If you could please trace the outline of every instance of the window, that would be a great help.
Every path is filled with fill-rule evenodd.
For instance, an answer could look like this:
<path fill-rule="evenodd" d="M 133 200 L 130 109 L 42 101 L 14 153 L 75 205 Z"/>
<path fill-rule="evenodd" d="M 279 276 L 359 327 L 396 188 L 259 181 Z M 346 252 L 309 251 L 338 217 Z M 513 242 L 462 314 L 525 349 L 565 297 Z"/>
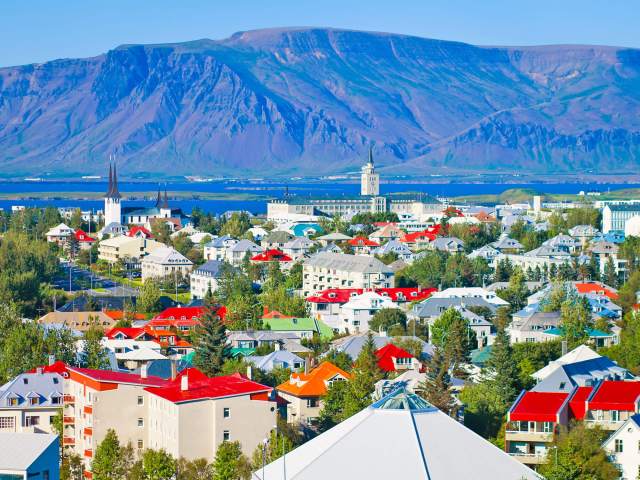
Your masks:
<path fill-rule="evenodd" d="M 142 405 L 144 404 L 144 400 L 143 396 L 138 396 L 137 399 L 137 405 Z"/>
<path fill-rule="evenodd" d="M 137 441 L 137 448 L 139 449 L 143 449 L 143 440 L 139 439 Z"/>
<path fill-rule="evenodd" d="M 0 417 L 0 430 L 5 429 L 14 429 L 15 427 L 15 418 L 13 417 Z"/>
<path fill-rule="evenodd" d="M 45 480 L 49 480 L 50 477 L 49 472 L 48 470 L 44 470 L 42 473 L 42 479 Z"/>
<path fill-rule="evenodd" d="M 18 406 L 18 398 L 14 397 L 11 397 L 7 399 L 7 405 L 10 406 Z"/>
<path fill-rule="evenodd" d="M 552 431 L 552 423 L 550 422 L 544 422 L 543 425 L 543 432 L 546 433 L 551 433 Z"/>
<path fill-rule="evenodd" d="M 618 422 L 620 419 L 620 412 L 616 410 L 612 410 L 611 413 L 611 418 L 612 422 Z"/>
<path fill-rule="evenodd" d="M 615 447 L 615 452 L 618 453 L 622 453 L 623 451 L 623 440 L 621 439 L 616 439 L 614 443 Z"/>
<path fill-rule="evenodd" d="M 225 418 L 229 418 L 230 416 L 230 408 L 226 407 L 224 408 L 223 409 L 223 417 Z"/>
<path fill-rule="evenodd" d="M 314 398 L 308 398 L 307 401 L 307 407 L 310 408 L 314 408 L 318 407 L 318 399 Z"/>
<path fill-rule="evenodd" d="M 138 427 L 142 427 L 144 426 L 144 422 L 143 418 L 139 418 L 138 417 L 137 422 Z"/>
<path fill-rule="evenodd" d="M 25 418 L 25 422 L 24 426 L 27 427 L 39 425 L 39 416 L 28 416 L 26 417 Z"/>
<path fill-rule="evenodd" d="M 230 439 L 230 432 L 228 430 L 224 430 L 223 433 L 223 441 L 229 441 Z"/>
<path fill-rule="evenodd" d="M 56 384 L 58 384 L 59 383 L 59 379 L 55 377 L 53 379 L 53 383 Z"/>
<path fill-rule="evenodd" d="M 560 382 L 559 388 L 560 390 L 564 390 L 566 387 L 566 382 Z"/>
<path fill-rule="evenodd" d="M 53 396 L 52 398 L 51 396 L 51 403 L 54 405 L 59 405 L 62 403 L 61 399 L 62 401 L 61 397 L 57 396 Z"/>

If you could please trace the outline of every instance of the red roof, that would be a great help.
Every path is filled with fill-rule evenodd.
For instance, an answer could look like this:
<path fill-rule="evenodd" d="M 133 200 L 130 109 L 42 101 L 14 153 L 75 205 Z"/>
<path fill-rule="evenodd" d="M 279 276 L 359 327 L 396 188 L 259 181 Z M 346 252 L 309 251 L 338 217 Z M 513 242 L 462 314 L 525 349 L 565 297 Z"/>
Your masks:
<path fill-rule="evenodd" d="M 415 243 L 421 241 L 434 241 L 438 233 L 431 231 L 433 227 L 429 227 L 431 228 L 422 231 L 414 232 L 405 234 L 404 236 L 400 238 L 400 242 L 409 243 Z"/>
<path fill-rule="evenodd" d="M 114 339 L 119 333 L 123 336 L 128 339 L 137 339 L 140 335 L 144 333 L 144 328 L 122 327 L 115 327 L 105 332 L 105 336 L 109 339 Z"/>
<path fill-rule="evenodd" d="M 373 290 L 378 294 L 389 297 L 393 302 L 418 301 L 423 300 L 431 296 L 438 289 L 432 288 L 422 289 L 415 287 L 410 288 L 381 288 Z M 354 295 L 358 295 L 363 293 L 364 289 L 328 289 L 317 293 L 316 295 L 308 297 L 305 301 L 313 303 L 346 303 Z"/>
<path fill-rule="evenodd" d="M 151 376 L 144 378 L 139 375 L 127 373 L 110 371 L 111 370 L 101 370 L 81 368 L 74 367 L 70 367 L 69 370 L 92 379 L 99 382 L 144 385 L 153 387 L 157 387 L 166 385 L 167 381 L 159 377 Z"/>
<path fill-rule="evenodd" d="M 96 241 L 96 239 L 92 237 L 90 237 L 87 233 L 80 229 L 77 229 L 74 234 L 77 241 L 79 242 L 92 243 Z"/>
<path fill-rule="evenodd" d="M 153 236 L 151 232 L 146 228 L 142 226 L 132 226 L 127 235 L 130 237 L 140 236 L 144 236 L 146 238 L 153 238 Z"/>
<path fill-rule="evenodd" d="M 569 402 L 569 407 L 571 415 L 575 418 L 579 420 L 584 419 L 586 412 L 586 401 L 589 396 L 593 390 L 593 387 L 589 386 L 585 387 L 578 387 L 574 392 Z"/>
<path fill-rule="evenodd" d="M 387 372 L 396 371 L 394 359 L 401 358 L 416 358 L 405 350 L 391 343 L 390 343 L 379 349 L 374 353 L 378 358 L 378 366 L 383 370 Z"/>
<path fill-rule="evenodd" d="M 612 300 L 618 300 L 618 293 L 614 290 L 601 283 L 597 282 L 577 282 L 574 284 L 577 291 L 581 294 L 585 294 L 589 293 L 603 295 L 607 297 Z"/>
<path fill-rule="evenodd" d="M 508 417 L 510 421 L 528 421 L 551 422 L 557 422 L 559 413 L 569 394 L 556 392 L 532 392 L 530 391 L 523 394 L 509 413 Z"/>
<path fill-rule="evenodd" d="M 67 378 L 68 374 L 67 366 L 63 361 L 57 360 L 53 364 L 39 367 L 43 373 L 57 373 Z M 37 367 L 26 372 L 27 373 L 36 373 Z"/>
<path fill-rule="evenodd" d="M 158 396 L 174 403 L 178 403 L 197 400 L 218 398 L 267 392 L 271 392 L 272 388 L 247 379 L 241 375 L 237 374 L 227 376 L 209 377 L 193 367 L 184 370 L 177 376 L 175 380 L 167 382 L 165 386 L 161 388 L 147 388 L 145 390 Z M 182 390 L 182 377 L 188 377 L 188 384 L 186 390 Z"/>
<path fill-rule="evenodd" d="M 197 306 L 195 307 L 171 307 L 166 309 L 157 315 L 155 316 L 153 320 L 183 320 L 198 319 L 206 312 L 206 307 L 202 306 Z"/>
<path fill-rule="evenodd" d="M 124 311 L 122 310 L 105 310 L 104 313 L 114 320 L 120 320 L 124 318 Z M 133 316 L 135 320 L 143 320 L 145 319 L 145 315 L 141 313 L 137 313 L 133 312 Z M 130 316 L 132 312 L 128 312 Z"/>
<path fill-rule="evenodd" d="M 268 262 L 276 261 L 281 262 L 288 262 L 292 261 L 292 258 L 279 250 L 274 249 L 270 249 L 258 254 L 251 258 L 251 261 Z"/>
<path fill-rule="evenodd" d="M 363 246 L 376 247 L 380 246 L 380 244 L 365 237 L 361 236 L 357 236 L 349 240 L 348 241 L 347 243 L 352 246 Z"/>
<path fill-rule="evenodd" d="M 604 381 L 597 386 L 593 395 L 588 402 L 588 410 L 611 410 L 636 411 L 636 405 L 640 396 L 640 382 L 636 381 Z"/>

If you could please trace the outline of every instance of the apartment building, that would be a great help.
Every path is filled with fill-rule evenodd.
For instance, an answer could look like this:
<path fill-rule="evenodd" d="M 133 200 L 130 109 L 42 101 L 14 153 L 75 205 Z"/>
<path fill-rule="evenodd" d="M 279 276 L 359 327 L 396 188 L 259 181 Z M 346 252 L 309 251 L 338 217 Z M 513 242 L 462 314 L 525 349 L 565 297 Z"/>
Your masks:
<path fill-rule="evenodd" d="M 231 248 L 240 241 L 228 235 L 225 235 L 214 239 L 205 245 L 204 250 L 204 256 L 205 260 L 214 260 L 223 261 L 227 259 L 227 250 Z"/>
<path fill-rule="evenodd" d="M 329 387 L 333 382 L 347 380 L 351 378 L 350 374 L 329 362 L 324 362 L 308 373 L 292 373 L 290 379 L 276 387 L 278 394 L 288 402 L 287 409 L 287 422 L 292 423 L 305 423 L 311 425 L 316 423 L 323 405 L 322 399 L 326 394 Z"/>
<path fill-rule="evenodd" d="M 624 480 L 631 480 L 637 478 L 640 472 L 640 415 L 636 414 L 627 419 L 603 444 L 603 448 L 621 473 L 620 478 Z"/>
<path fill-rule="evenodd" d="M 214 293 L 218 287 L 218 282 L 222 275 L 222 262 L 217 260 L 210 260 L 205 263 L 193 271 L 190 276 L 190 283 L 191 299 L 204 299 L 209 292 Z"/>
<path fill-rule="evenodd" d="M 394 273 L 390 268 L 380 261 L 372 257 L 323 252 L 314 255 L 303 263 L 303 293 L 305 297 L 327 289 L 354 288 L 372 289 L 377 288 L 390 288 L 394 286 Z"/>
<path fill-rule="evenodd" d="M 159 279 L 168 277 L 187 278 L 193 267 L 193 262 L 173 248 L 157 248 L 151 253 L 142 259 L 142 279 L 154 278 Z"/>
<path fill-rule="evenodd" d="M 559 431 L 559 427 L 568 425 L 569 419 L 569 401 L 570 397 L 569 393 L 549 392 L 522 392 L 512 406 L 507 415 L 507 424 L 505 432 L 505 451 L 525 465 L 533 466 L 545 463 L 548 450 Z"/>
<path fill-rule="evenodd" d="M 100 241 L 98 249 L 99 253 L 98 258 L 105 261 L 113 264 L 121 260 L 137 260 L 154 251 L 159 248 L 165 247 L 164 243 L 138 236 L 132 237 L 122 235 Z"/>
<path fill-rule="evenodd" d="M 615 431 L 626 421 L 634 415 L 640 412 L 640 382 L 634 381 L 603 381 L 592 387 L 592 391 L 586 399 L 584 421 L 590 425 L 597 425 L 606 430 Z"/>
<path fill-rule="evenodd" d="M 45 433 L 55 433 L 53 426 L 56 415 L 62 410 L 63 402 L 64 378 L 58 373 L 45 373 L 41 367 L 34 373 L 24 373 L 0 387 L 0 432 Z"/>
<path fill-rule="evenodd" d="M 227 376 L 209 378 L 198 370 L 190 368 L 183 371 L 172 381 L 162 388 L 147 388 L 149 448 L 163 449 L 176 458 L 184 457 L 189 460 L 204 458 L 211 459 L 215 457 L 217 448 L 223 441 L 239 441 L 245 454 L 250 455 L 276 424 L 277 406 L 275 400 L 271 401 L 272 388 L 249 380 L 238 374 Z"/>

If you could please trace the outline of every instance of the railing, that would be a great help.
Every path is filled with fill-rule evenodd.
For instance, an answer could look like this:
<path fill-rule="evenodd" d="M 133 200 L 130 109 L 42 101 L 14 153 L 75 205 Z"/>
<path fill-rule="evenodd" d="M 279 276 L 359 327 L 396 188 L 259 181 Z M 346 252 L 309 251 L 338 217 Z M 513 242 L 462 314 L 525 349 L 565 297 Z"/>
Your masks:
<path fill-rule="evenodd" d="M 84 406 L 83 410 L 85 414 L 91 415 L 93 413 L 92 408 L 92 406 L 86 405 L 88 406 Z"/>
<path fill-rule="evenodd" d="M 93 453 L 91 449 L 85 449 L 84 452 L 84 456 L 87 458 L 91 458 L 93 457 Z"/>
<path fill-rule="evenodd" d="M 63 402 L 66 403 L 75 403 L 75 397 L 71 395 L 68 394 L 64 394 L 66 395 L 63 395 Z"/>
<path fill-rule="evenodd" d="M 73 417 L 68 416 L 64 416 L 63 419 L 63 424 L 67 425 L 72 424 L 75 422 L 75 418 Z"/>
<path fill-rule="evenodd" d="M 547 455 L 546 453 L 530 453 L 512 452 L 507 453 L 517 460 L 524 464 L 541 464 L 546 463 Z"/>
<path fill-rule="evenodd" d="M 553 442 L 554 432 L 548 432 L 513 430 L 506 430 L 505 433 L 505 440 L 512 441 L 530 441 L 549 442 Z"/>
<path fill-rule="evenodd" d="M 75 438 L 71 437 L 63 437 L 63 445 L 75 445 Z"/>

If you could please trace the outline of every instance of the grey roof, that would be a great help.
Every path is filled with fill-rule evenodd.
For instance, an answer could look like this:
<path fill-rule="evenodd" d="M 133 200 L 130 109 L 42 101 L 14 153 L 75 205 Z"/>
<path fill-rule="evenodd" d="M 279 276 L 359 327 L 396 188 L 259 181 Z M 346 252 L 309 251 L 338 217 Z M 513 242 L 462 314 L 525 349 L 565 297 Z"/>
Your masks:
<path fill-rule="evenodd" d="M 251 241 L 246 239 L 242 239 L 231 248 L 231 252 L 248 252 L 259 253 L 263 251 L 263 248 Z"/>
<path fill-rule="evenodd" d="M 575 386 L 591 386 L 601 380 L 627 380 L 635 378 L 626 370 L 608 358 L 602 356 L 582 361 L 558 366 L 553 372 L 535 386 L 532 390 L 540 392 L 570 392 Z"/>
<path fill-rule="evenodd" d="M 485 287 L 484 287 L 487 291 L 496 292 L 503 289 L 507 288 L 509 286 L 509 282 L 495 282 Z M 544 285 L 544 282 L 538 281 L 525 281 L 525 285 L 529 291 L 536 291 Z"/>
<path fill-rule="evenodd" d="M 614 243 L 606 241 L 601 241 L 603 242 L 598 242 L 594 243 L 590 249 L 591 252 L 595 254 L 617 254 L 619 250 L 619 246 Z"/>
<path fill-rule="evenodd" d="M 490 244 L 487 244 L 469 253 L 468 258 L 474 258 L 478 257 L 487 259 L 491 258 L 495 258 L 500 252 Z"/>
<path fill-rule="evenodd" d="M 464 247 L 464 242 L 456 237 L 437 237 L 431 244 L 432 248 L 440 250 L 444 250 L 444 249 L 448 250 L 452 247 L 457 248 L 455 249 L 460 249 Z"/>
<path fill-rule="evenodd" d="M 61 399 L 63 392 L 63 377 L 56 373 L 25 373 L 19 375 L 1 387 L 0 388 L 0 407 L 4 408 L 8 407 L 7 402 L 8 398 L 18 398 L 18 406 L 13 408 L 24 408 L 28 402 L 27 398 L 39 397 L 38 405 L 29 405 L 29 408 L 50 408 L 61 407 L 62 402 L 56 403 L 52 403 L 52 398 L 56 397 Z"/>
<path fill-rule="evenodd" d="M 311 240 L 305 237 L 296 237 L 284 244 L 283 248 L 288 250 L 309 249 L 316 243 Z"/>
<path fill-rule="evenodd" d="M 640 212 L 640 203 L 627 203 L 625 204 L 609 204 L 604 207 L 608 208 L 612 211 L 627 211 Z"/>
<path fill-rule="evenodd" d="M 411 251 L 406 244 L 402 243 L 397 240 L 390 240 L 385 244 L 377 248 L 372 252 L 377 255 L 384 255 L 388 253 L 394 253 L 405 256 L 408 255 L 412 255 L 412 251 Z"/>
<path fill-rule="evenodd" d="M 560 257 L 568 259 L 570 258 L 570 254 L 566 251 L 559 248 L 548 245 L 543 245 L 535 249 L 525 253 L 524 256 L 541 258 L 544 257 L 556 258 Z"/>
<path fill-rule="evenodd" d="M 481 298 L 473 297 L 458 298 L 458 297 L 440 298 L 431 297 L 414 306 L 412 312 L 420 318 L 431 318 L 440 316 L 445 309 L 462 306 L 467 307 L 484 307 L 488 308 L 493 312 L 497 311 L 497 306 Z"/>
<path fill-rule="evenodd" d="M 508 237 L 503 237 L 490 244 L 491 247 L 498 250 L 506 250 L 504 249 L 513 250 L 521 250 L 525 247 L 518 241 L 512 238 Z"/>
<path fill-rule="evenodd" d="M 58 448 L 58 439 L 57 435 L 40 433 L 30 433 L 0 432 L 0 444 L 2 447 L 0 450 L 0 470 L 26 471 L 44 452 L 50 449 L 54 452 L 53 457 L 55 458 Z M 57 467 L 57 461 L 56 463 L 50 467 Z"/>
<path fill-rule="evenodd" d="M 577 225 L 568 230 L 570 235 L 574 236 L 594 236 L 598 234 L 599 230 L 595 228 L 591 225 Z"/>
<path fill-rule="evenodd" d="M 281 367 L 288 368 L 293 370 L 296 363 L 303 367 L 304 361 L 302 358 L 295 354 L 285 350 L 277 350 L 275 351 L 263 356 L 249 356 L 245 357 L 245 361 L 249 363 L 253 363 L 256 367 L 266 372 L 270 372 L 274 367 Z"/>
<path fill-rule="evenodd" d="M 225 248 L 227 247 L 229 242 L 238 242 L 238 240 L 228 235 L 224 235 L 224 236 L 219 237 L 212 240 L 208 243 L 207 242 L 206 247 L 219 248 Z"/>
<path fill-rule="evenodd" d="M 205 263 L 196 269 L 193 273 L 199 275 L 215 278 L 220 278 L 221 274 L 221 269 L 223 265 L 223 261 L 214 260 L 210 260 Z"/>
<path fill-rule="evenodd" d="M 332 342 L 332 349 L 338 352 L 343 352 L 350 356 L 354 360 L 356 360 L 367 339 L 367 335 L 359 334 L 341 338 Z M 417 337 L 409 336 L 403 336 L 394 338 L 417 340 L 423 345 L 422 352 L 423 356 L 428 358 L 432 356 L 433 352 L 433 347 L 432 345 Z M 381 348 L 393 341 L 394 337 L 374 335 L 373 339 L 377 349 Z"/>
<path fill-rule="evenodd" d="M 326 245 L 327 246 L 322 247 L 317 251 L 319 252 L 323 252 L 340 253 L 342 250 L 335 243 L 331 242 Z"/>
<path fill-rule="evenodd" d="M 559 247 L 576 248 L 581 245 L 581 241 L 568 235 L 559 234 L 549 239 L 543 243 L 544 246 Z"/>
<path fill-rule="evenodd" d="M 337 270 L 364 273 L 384 273 L 393 274 L 392 270 L 378 259 L 372 257 L 324 252 L 320 252 L 312 256 L 304 262 L 304 265 Z"/>
<path fill-rule="evenodd" d="M 262 238 L 261 242 L 268 243 L 285 243 L 294 238 L 292 234 L 286 231 L 281 231 L 273 230 L 266 236 Z"/>
<path fill-rule="evenodd" d="M 351 237 L 340 232 L 334 232 L 318 237 L 317 240 L 334 242 L 337 241 L 346 241 L 351 239 L 353 237 Z"/>

